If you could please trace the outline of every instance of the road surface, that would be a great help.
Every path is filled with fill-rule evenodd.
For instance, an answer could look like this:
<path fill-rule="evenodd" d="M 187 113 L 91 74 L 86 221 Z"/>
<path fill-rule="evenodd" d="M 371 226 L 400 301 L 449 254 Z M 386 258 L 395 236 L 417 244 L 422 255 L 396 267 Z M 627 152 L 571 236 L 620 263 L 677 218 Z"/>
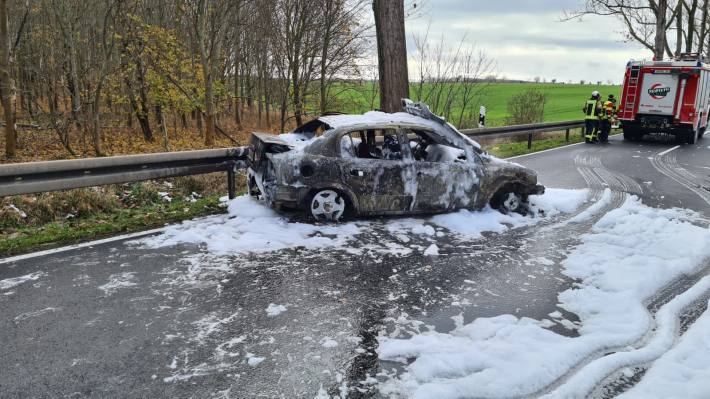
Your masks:
<path fill-rule="evenodd" d="M 252 255 L 215 256 L 194 245 L 179 245 L 159 250 L 144 248 L 127 239 L 0 263 L 0 280 L 15 281 L 0 290 L 0 360 L 0 398 L 168 397 L 225 398 L 313 398 L 319 391 L 334 395 L 347 391 L 350 397 L 379 397 L 373 378 L 380 372 L 396 372 L 401 365 L 377 360 L 377 335 L 419 330 L 418 320 L 444 331 L 455 328 L 451 317 L 462 313 L 466 324 L 475 318 L 505 314 L 541 319 L 558 310 L 565 322 L 549 327 L 556 332 L 574 337 L 576 330 L 564 327 L 578 318 L 557 307 L 557 294 L 575 283 L 560 273 L 559 263 L 581 234 L 589 230 L 599 215 L 586 223 L 565 226 L 560 218 L 498 234 L 488 234 L 476 241 L 449 238 L 438 241 L 440 257 L 427 257 L 420 251 L 400 251 L 405 246 L 426 248 L 427 242 L 401 242 L 388 228 L 389 221 L 372 221 L 372 230 L 351 245 L 363 249 L 355 256 L 346 249 L 309 250 L 298 248 Z M 550 187 L 591 189 L 594 194 L 611 187 L 614 196 L 605 211 L 618 207 L 628 195 L 637 195 L 653 207 L 686 207 L 710 218 L 710 138 L 692 146 L 663 142 L 625 143 L 616 135 L 609 145 L 575 145 L 514 159 L 538 171 L 541 182 Z M 595 395 L 606 397 L 625 389 L 641 376 L 607 382 Z M 661 306 L 690 283 L 680 282 L 656 297 L 649 306 Z M 702 302 L 687 312 L 686 329 L 703 309 Z M 8 280 L 25 275 L 27 281 Z"/>

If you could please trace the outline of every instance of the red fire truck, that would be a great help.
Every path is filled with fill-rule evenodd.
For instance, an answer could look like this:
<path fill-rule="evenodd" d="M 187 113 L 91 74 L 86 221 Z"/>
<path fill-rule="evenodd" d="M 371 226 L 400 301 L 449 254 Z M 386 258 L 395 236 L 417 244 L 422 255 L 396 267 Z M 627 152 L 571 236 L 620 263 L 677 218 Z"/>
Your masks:
<path fill-rule="evenodd" d="M 664 133 L 674 135 L 678 141 L 694 144 L 704 133 L 708 123 L 708 116 L 710 112 L 710 64 L 706 64 L 696 53 L 682 56 L 670 61 L 630 61 L 626 67 L 624 83 L 618 114 L 625 140 L 638 141 L 647 133 Z"/>

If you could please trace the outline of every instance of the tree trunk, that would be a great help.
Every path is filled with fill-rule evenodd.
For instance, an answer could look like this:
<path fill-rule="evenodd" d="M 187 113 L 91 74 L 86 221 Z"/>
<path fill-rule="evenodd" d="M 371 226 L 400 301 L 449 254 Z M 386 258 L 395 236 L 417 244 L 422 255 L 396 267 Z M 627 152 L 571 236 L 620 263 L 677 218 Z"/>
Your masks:
<path fill-rule="evenodd" d="M 689 6 L 687 23 L 688 25 L 687 30 L 687 34 L 685 50 L 686 53 L 691 53 L 693 50 L 693 46 L 696 28 L 696 17 L 695 15 L 697 11 L 698 0 L 693 0 L 690 7 Z"/>
<path fill-rule="evenodd" d="M 675 56 L 679 56 L 681 54 L 683 41 L 683 2 L 678 2 L 676 13 L 676 41 Z"/>
<path fill-rule="evenodd" d="M 401 99 L 409 96 L 407 61 L 404 19 L 404 7 L 403 0 L 373 0 L 373 6 L 376 28 L 380 89 L 380 109 L 385 112 L 396 112 L 402 110 Z"/>
<path fill-rule="evenodd" d="M 169 141 L 167 129 L 165 121 L 165 117 L 161 105 L 155 105 L 155 114 L 158 125 L 159 130 L 163 138 L 163 146 L 165 151 L 169 151 Z"/>
<path fill-rule="evenodd" d="M 0 0 L 0 92 L 5 119 L 5 138 L 6 142 L 5 149 L 6 158 L 13 158 L 16 154 L 16 144 L 15 119 L 13 102 L 14 94 L 14 89 L 10 72 L 11 63 L 8 33 L 8 17 L 6 0 Z"/>
<path fill-rule="evenodd" d="M 194 111 L 195 118 L 196 122 L 196 126 L 200 134 L 203 134 L 204 132 L 203 126 L 202 109 L 198 107 Z"/>
<path fill-rule="evenodd" d="M 659 60 L 663 59 L 664 52 L 666 45 L 666 17 L 668 4 L 668 0 L 658 0 L 657 5 L 658 9 L 656 11 L 656 28 L 654 46 L 654 59 Z"/>
<path fill-rule="evenodd" d="M 211 66 L 207 63 L 203 63 L 203 69 L 205 85 L 205 138 L 205 145 L 210 146 L 214 145 L 215 127 L 215 113 L 213 87 L 212 74 L 209 70 Z"/>
<path fill-rule="evenodd" d="M 130 78 L 126 77 L 125 82 L 128 88 L 128 96 L 131 107 L 141 128 L 145 141 L 152 142 L 154 139 L 150 125 L 147 103 L 147 98 L 144 98 L 144 94 L 141 90 L 141 100 L 139 105 L 132 88 L 132 84 Z"/>
<path fill-rule="evenodd" d="M 263 74 L 260 65 L 257 75 L 257 116 L 258 114 L 257 121 L 257 127 L 260 128 L 262 127 L 262 115 L 263 103 L 262 105 L 263 97 Z"/>
<path fill-rule="evenodd" d="M 67 42 L 69 54 L 69 70 L 68 83 L 70 91 L 71 107 L 71 115 L 75 122 L 78 131 L 82 131 L 82 124 L 80 120 L 81 102 L 81 87 L 79 87 L 78 69 L 77 62 L 76 46 L 72 35 L 68 35 Z"/>
<path fill-rule="evenodd" d="M 100 97 L 101 89 L 102 85 L 100 83 L 96 90 L 96 92 L 92 107 L 93 118 L 92 129 L 92 142 L 93 146 L 96 156 L 103 156 L 102 143 L 100 120 Z"/>
<path fill-rule="evenodd" d="M 130 130 L 134 129 L 133 128 L 133 112 L 132 108 L 129 107 L 129 109 L 127 113 L 126 114 L 126 127 Z"/>
<path fill-rule="evenodd" d="M 239 70 L 238 66 L 235 67 L 234 90 L 234 106 L 235 122 L 239 130 L 243 129 L 242 128 L 242 124 L 240 112 L 240 108 L 239 83 Z"/>
<path fill-rule="evenodd" d="M 698 46 L 698 52 L 701 57 L 705 50 L 705 41 L 707 32 L 708 14 L 708 0 L 704 0 L 702 7 L 702 17 L 700 23 L 701 29 L 699 37 Z"/>

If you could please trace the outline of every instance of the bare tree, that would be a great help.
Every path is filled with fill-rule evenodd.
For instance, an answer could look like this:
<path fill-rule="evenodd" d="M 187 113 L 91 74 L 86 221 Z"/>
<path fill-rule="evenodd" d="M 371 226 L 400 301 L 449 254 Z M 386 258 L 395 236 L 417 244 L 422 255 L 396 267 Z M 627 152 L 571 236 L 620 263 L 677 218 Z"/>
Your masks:
<path fill-rule="evenodd" d="M 10 89 L 3 92 L 3 99 L 13 100 L 13 81 L 17 84 L 18 102 L 8 107 L 18 119 L 26 115 L 43 127 L 53 130 L 66 151 L 73 155 L 103 154 L 112 151 L 104 142 L 103 132 L 107 127 L 125 129 L 129 140 L 135 133 L 149 144 L 157 131 L 162 137 L 163 148 L 168 148 L 168 119 L 172 114 L 175 139 L 179 141 L 178 120 L 185 131 L 195 128 L 204 135 L 205 145 L 215 145 L 217 134 L 229 137 L 219 126 L 227 114 L 239 130 L 246 124 L 271 127 L 277 109 L 282 131 L 289 124 L 304 122 L 310 114 L 335 109 L 339 104 L 338 97 L 352 79 L 361 76 L 361 61 L 367 58 L 367 41 L 370 28 L 366 16 L 369 0 L 30 0 L 5 0 L 7 32 L 3 38 L 8 45 L 6 76 Z M 16 132 L 6 141 L 8 153 L 15 142 Z M 191 112 L 194 122 L 189 125 L 187 115 Z M 31 33 L 19 38 L 23 29 Z"/>
<path fill-rule="evenodd" d="M 219 65 L 223 43 L 226 34 L 228 18 L 235 2 L 226 0 L 219 1 L 201 0 L 186 0 L 185 5 L 191 22 L 192 32 L 194 36 L 194 44 L 199 55 L 204 85 L 205 123 L 205 145 L 213 145 L 215 136 L 215 118 L 216 108 L 214 90 L 214 85 L 219 73 Z"/>
<path fill-rule="evenodd" d="M 599 15 L 616 17 L 624 23 L 626 27 L 625 35 L 627 39 L 635 41 L 653 52 L 655 59 L 662 59 L 665 52 L 670 52 L 666 38 L 667 31 L 673 23 L 678 7 L 670 7 L 668 0 L 587 0 L 584 9 L 565 14 L 564 20 L 579 18 L 585 15 Z M 668 19 L 668 12 L 672 13 Z"/>
<path fill-rule="evenodd" d="M 413 86 L 413 95 L 416 100 L 426 102 L 432 110 L 448 119 L 457 120 L 460 127 L 477 120 L 478 111 L 475 101 L 485 90 L 495 77 L 495 62 L 484 53 L 469 45 L 465 35 L 456 46 L 450 46 L 448 40 L 442 36 L 440 40 L 435 43 L 428 39 L 428 30 L 421 34 L 413 34 L 414 49 L 411 54 L 414 75 L 418 81 Z"/>

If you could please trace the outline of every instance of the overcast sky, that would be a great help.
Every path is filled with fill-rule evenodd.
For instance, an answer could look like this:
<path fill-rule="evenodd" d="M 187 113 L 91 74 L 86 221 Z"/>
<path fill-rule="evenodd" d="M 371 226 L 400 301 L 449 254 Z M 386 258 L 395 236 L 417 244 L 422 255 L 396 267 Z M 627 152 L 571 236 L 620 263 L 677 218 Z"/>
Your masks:
<path fill-rule="evenodd" d="M 543 78 L 577 82 L 581 79 L 605 82 L 609 79 L 618 84 L 622 81 L 625 63 L 630 59 L 652 58 L 649 51 L 634 43 L 624 43 L 622 34 L 623 24 L 612 17 L 589 16 L 581 20 L 561 22 L 563 11 L 578 9 L 583 2 L 578 0 L 425 0 L 420 16 L 409 19 L 406 23 L 408 47 L 412 48 L 412 34 L 425 32 L 429 25 L 429 37 L 438 40 L 443 36 L 456 45 L 465 34 L 467 45 L 474 45 L 496 60 L 498 75 L 513 79 L 532 80 L 536 75 Z"/>

